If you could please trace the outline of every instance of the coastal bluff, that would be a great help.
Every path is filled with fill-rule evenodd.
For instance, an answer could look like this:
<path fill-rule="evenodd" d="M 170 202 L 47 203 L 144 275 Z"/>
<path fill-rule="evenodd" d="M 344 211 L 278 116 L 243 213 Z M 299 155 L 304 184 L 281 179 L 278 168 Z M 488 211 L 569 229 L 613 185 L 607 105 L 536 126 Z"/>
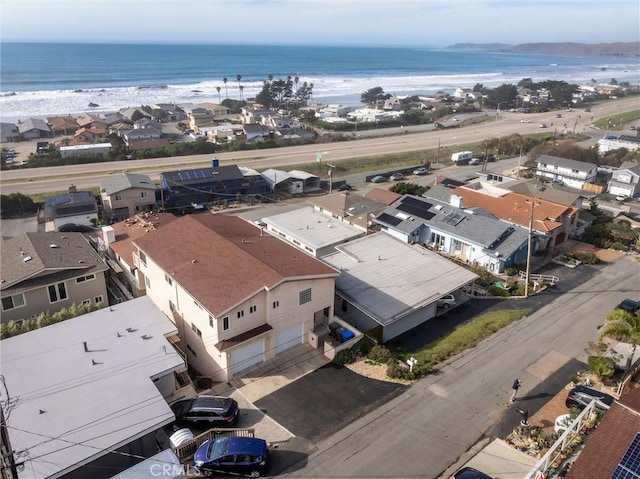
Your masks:
<path fill-rule="evenodd" d="M 464 43 L 459 43 L 446 47 L 447 50 L 490 51 L 509 53 L 534 54 L 560 55 L 573 56 L 611 56 L 640 57 L 640 42 L 630 42 L 598 43 L 590 44 L 565 42 L 563 43 L 529 43 L 514 45 L 496 43 L 486 44 Z"/>

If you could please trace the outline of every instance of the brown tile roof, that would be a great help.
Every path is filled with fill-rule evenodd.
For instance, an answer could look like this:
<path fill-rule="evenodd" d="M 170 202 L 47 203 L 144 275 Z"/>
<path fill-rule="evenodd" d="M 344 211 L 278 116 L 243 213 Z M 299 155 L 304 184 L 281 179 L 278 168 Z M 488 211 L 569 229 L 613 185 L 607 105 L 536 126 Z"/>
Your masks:
<path fill-rule="evenodd" d="M 263 234 L 263 230 L 236 216 L 200 214 L 185 216 L 139 239 L 134 242 L 145 254 L 169 274 L 212 314 L 217 315 L 222 314 L 239 302 L 265 288 L 272 288 L 289 279 L 320 277 L 337 277 L 339 272 L 271 235 Z"/>
<path fill-rule="evenodd" d="M 516 193 L 510 192 L 498 197 L 481 193 L 467 187 L 457 187 L 452 190 L 451 194 L 463 197 L 462 208 L 472 208 L 479 207 L 501 219 L 519 225 L 528 227 L 530 212 L 530 206 L 527 202 L 535 201 L 536 205 L 533 211 L 533 229 L 545 233 L 550 232 L 563 226 L 559 219 L 563 216 L 572 216 L 577 213 L 577 209 Z"/>
<path fill-rule="evenodd" d="M 51 128 L 54 132 L 58 132 L 64 130 L 78 129 L 78 124 L 72 116 L 68 116 L 66 117 L 48 117 L 46 121 L 50 124 Z"/>
<path fill-rule="evenodd" d="M 638 407 L 640 403 L 640 389 L 637 389 L 619 402 L 616 401 L 606 413 L 596 429 L 588 438 L 584 448 L 574 463 L 567 477 L 569 479 L 610 478 L 621 459 L 637 433 L 640 432 L 640 413 Z"/>
<path fill-rule="evenodd" d="M 365 194 L 365 196 L 367 199 L 383 203 L 388 206 L 395 202 L 399 198 L 403 195 L 396 193 L 392 192 L 386 189 L 378 188 L 374 188 Z"/>
<path fill-rule="evenodd" d="M 319 196 L 308 201 L 309 203 L 342 217 L 347 218 L 349 222 L 366 229 L 369 223 L 370 215 L 376 215 L 382 212 L 388 206 L 387 204 L 356 193 L 348 192 L 337 192 L 330 195 Z"/>
<path fill-rule="evenodd" d="M 273 329 L 270 325 L 266 324 L 257 327 L 231 338 L 216 343 L 215 347 L 220 351 L 224 351 L 232 348 L 249 340 L 267 332 Z"/>
<path fill-rule="evenodd" d="M 116 241 L 110 245 L 111 249 L 128 265 L 131 270 L 135 269 L 135 265 L 133 261 L 133 253 L 138 250 L 132 242 L 148 233 L 177 219 L 175 215 L 168 213 L 149 213 L 144 215 L 138 215 L 112 225 L 116 237 Z"/>

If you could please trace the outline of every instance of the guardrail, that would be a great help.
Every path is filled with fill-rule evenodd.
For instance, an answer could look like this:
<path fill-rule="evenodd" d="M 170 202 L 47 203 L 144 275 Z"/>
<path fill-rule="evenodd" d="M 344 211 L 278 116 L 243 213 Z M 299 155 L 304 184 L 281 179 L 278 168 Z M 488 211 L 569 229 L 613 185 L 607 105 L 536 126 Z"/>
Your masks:
<path fill-rule="evenodd" d="M 200 445 L 209 440 L 217 439 L 223 437 L 254 437 L 255 430 L 246 428 L 242 429 L 227 429 L 213 428 L 176 447 L 172 448 L 175 454 L 177 455 L 181 462 L 192 456 Z"/>
<path fill-rule="evenodd" d="M 552 286 L 559 282 L 559 278 L 555 276 L 551 275 L 537 274 L 530 274 L 529 277 L 530 280 L 538 281 L 542 280 L 548 283 Z M 526 271 L 519 271 L 519 276 L 521 280 L 526 279 Z"/>

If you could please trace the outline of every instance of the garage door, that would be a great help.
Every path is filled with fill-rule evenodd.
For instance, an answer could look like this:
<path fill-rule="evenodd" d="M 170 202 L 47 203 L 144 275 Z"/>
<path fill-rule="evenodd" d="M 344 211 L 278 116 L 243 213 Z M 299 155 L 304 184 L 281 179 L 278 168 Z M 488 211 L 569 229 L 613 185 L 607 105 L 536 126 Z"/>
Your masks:
<path fill-rule="evenodd" d="M 264 338 L 262 338 L 232 351 L 231 355 L 232 355 L 231 361 L 232 367 L 231 366 L 232 374 L 234 375 L 241 371 L 264 361 Z"/>
<path fill-rule="evenodd" d="M 276 355 L 293 347 L 299 345 L 302 341 L 302 323 L 290 327 L 277 332 L 276 333 L 276 344 L 275 351 Z"/>

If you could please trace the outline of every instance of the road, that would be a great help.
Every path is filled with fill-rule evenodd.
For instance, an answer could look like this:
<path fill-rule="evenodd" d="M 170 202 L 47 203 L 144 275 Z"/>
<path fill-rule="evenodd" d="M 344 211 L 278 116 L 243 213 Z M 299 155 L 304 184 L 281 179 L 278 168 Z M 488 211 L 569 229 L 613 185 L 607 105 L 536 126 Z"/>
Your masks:
<path fill-rule="evenodd" d="M 550 397 L 560 391 L 581 365 L 575 358 L 585 361 L 585 346 L 595 338 L 605 316 L 622 298 L 640 296 L 638 261 L 624 256 L 614 264 L 603 266 L 581 266 L 582 271 L 567 269 L 572 289 L 546 293 L 546 305 L 443 366 L 440 370 L 418 382 L 405 393 L 358 420 L 317 445 L 318 449 L 287 477 L 330 478 L 436 478 L 484 436 L 504 436 L 522 419 L 513 408 L 505 408 L 502 404 L 508 399 L 512 382 L 517 376 L 524 380 L 517 406 L 530 409 L 532 414 Z"/>
<path fill-rule="evenodd" d="M 563 111 L 561 119 L 555 118 L 555 112 L 532 114 L 501 112 L 500 116 L 483 123 L 460 128 L 424 131 L 424 126 L 395 129 L 406 133 L 393 136 L 362 138 L 367 132 L 358 132 L 359 139 L 350 141 L 216 154 L 222 164 L 229 163 L 260 169 L 272 167 L 286 167 L 315 161 L 317 152 L 323 152 L 323 159 L 330 162 L 359 157 L 432 149 L 442 146 L 452 146 L 478 142 L 488 138 L 504 136 L 516 133 L 526 134 L 546 131 L 550 133 L 557 127 L 560 132 L 565 122 L 571 132 L 575 124 L 576 132 L 590 132 L 591 115 L 598 118 L 638 108 L 638 98 L 634 97 L 607 102 L 597 106 L 590 114 L 581 110 Z M 31 169 L 17 169 L 3 171 L 0 181 L 3 195 L 18 192 L 29 194 L 66 190 L 72 182 L 81 190 L 99 186 L 100 182 L 110 175 L 126 171 L 148 174 L 153 181 L 157 181 L 162 171 L 209 166 L 213 155 L 194 155 L 190 156 L 62 166 Z M 544 130 L 537 127 L 541 123 L 554 126 Z M 532 123 L 520 123 L 523 118 L 529 119 Z"/>

